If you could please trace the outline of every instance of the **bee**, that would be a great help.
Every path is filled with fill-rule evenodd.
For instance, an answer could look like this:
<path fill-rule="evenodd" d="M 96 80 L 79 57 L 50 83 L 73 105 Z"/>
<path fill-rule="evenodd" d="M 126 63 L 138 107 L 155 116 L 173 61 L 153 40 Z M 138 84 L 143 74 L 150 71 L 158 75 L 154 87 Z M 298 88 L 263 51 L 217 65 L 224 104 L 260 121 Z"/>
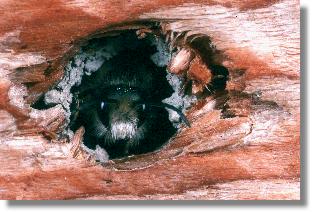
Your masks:
<path fill-rule="evenodd" d="M 152 151 L 162 146 L 177 131 L 169 120 L 167 109 L 175 110 L 181 117 L 184 122 L 189 126 L 189 123 L 183 113 L 175 107 L 168 104 L 162 103 L 162 100 L 170 96 L 173 91 L 166 79 L 166 71 L 156 66 L 150 59 L 150 54 L 137 49 L 135 50 L 125 50 L 104 63 L 100 69 L 90 76 L 84 79 L 81 85 L 78 89 L 79 113 L 78 117 L 75 121 L 77 127 L 83 125 L 86 130 L 84 141 L 85 145 L 90 148 L 94 148 L 98 145 L 105 149 L 108 153 L 111 159 L 118 158 L 134 154 L 140 154 Z"/>

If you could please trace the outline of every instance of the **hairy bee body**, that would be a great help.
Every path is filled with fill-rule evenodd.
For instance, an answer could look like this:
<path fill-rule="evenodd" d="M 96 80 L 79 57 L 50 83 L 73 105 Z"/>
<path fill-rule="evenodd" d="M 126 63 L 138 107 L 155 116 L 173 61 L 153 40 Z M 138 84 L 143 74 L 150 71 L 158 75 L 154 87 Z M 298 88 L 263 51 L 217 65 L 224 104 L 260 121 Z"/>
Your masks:
<path fill-rule="evenodd" d="M 171 95 L 171 88 L 165 78 L 165 71 L 160 69 L 149 59 L 149 55 L 137 55 L 143 53 L 139 50 L 133 51 L 128 50 L 121 53 L 107 62 L 95 73 L 83 81 L 83 86 L 79 89 L 81 104 L 82 106 L 79 112 L 79 122 L 85 127 L 86 131 L 84 144 L 90 148 L 94 148 L 99 145 L 106 150 L 111 158 L 117 158 L 132 154 L 139 154 L 151 151 L 161 146 L 175 133 L 175 129 L 168 119 L 168 113 L 164 108 L 150 107 L 145 102 L 159 103 L 165 98 Z"/>

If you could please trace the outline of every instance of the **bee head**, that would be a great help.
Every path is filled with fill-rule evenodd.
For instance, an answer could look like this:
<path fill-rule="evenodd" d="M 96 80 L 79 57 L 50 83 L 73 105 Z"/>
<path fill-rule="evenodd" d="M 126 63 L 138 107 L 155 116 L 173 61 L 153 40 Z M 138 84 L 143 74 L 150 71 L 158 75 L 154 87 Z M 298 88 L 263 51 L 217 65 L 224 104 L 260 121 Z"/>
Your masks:
<path fill-rule="evenodd" d="M 119 85 L 109 89 L 102 101 L 100 103 L 100 116 L 103 122 L 109 130 L 114 140 L 123 140 L 132 139 L 135 135 L 139 127 L 142 123 L 144 119 L 145 106 L 142 102 L 142 98 L 139 91 L 135 88 L 132 87 Z"/>

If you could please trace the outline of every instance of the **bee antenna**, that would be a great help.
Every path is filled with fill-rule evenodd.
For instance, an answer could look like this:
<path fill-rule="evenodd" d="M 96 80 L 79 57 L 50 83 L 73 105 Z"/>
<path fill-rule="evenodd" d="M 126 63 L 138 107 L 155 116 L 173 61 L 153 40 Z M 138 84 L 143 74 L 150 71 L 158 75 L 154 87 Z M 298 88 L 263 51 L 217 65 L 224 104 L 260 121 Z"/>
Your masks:
<path fill-rule="evenodd" d="M 187 118 L 186 117 L 181 110 L 180 110 L 174 106 L 166 103 L 154 104 L 156 103 L 150 103 L 152 104 L 147 104 L 148 106 L 162 108 L 167 108 L 172 110 L 178 113 L 178 114 L 181 118 L 184 123 L 189 127 L 191 127 L 191 125 Z"/>

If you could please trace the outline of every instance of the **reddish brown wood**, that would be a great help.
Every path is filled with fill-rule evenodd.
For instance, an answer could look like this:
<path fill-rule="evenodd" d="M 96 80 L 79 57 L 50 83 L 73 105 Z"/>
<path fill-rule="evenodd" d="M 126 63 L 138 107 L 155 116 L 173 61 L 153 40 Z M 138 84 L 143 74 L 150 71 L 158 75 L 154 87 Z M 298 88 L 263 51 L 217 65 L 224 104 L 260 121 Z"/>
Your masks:
<path fill-rule="evenodd" d="M 278 1 L 254 0 L 241 1 L 169 0 L 145 1 L 140 0 L 119 2 L 113 1 L 87 0 L 80 1 L 60 0 L 40 1 L 36 0 L 20 1 L 7 0 L 1 2 L 0 9 L 0 183 L 0 199 L 300 199 L 300 132 L 299 11 L 299 1 L 286 0 Z M 184 38 L 189 38 L 194 34 L 207 35 L 218 51 L 213 53 L 212 61 L 223 65 L 229 69 L 228 93 L 216 93 L 199 102 L 186 113 L 193 127 L 182 129 L 162 150 L 152 153 L 108 162 L 103 166 L 97 163 L 80 146 L 83 129 L 77 131 L 72 142 L 56 140 L 56 135 L 63 129 L 64 115 L 60 106 L 44 111 L 36 111 L 28 105 L 62 78 L 64 66 L 77 51 L 78 47 L 88 39 L 129 28 L 138 29 L 144 28 L 139 34 L 151 32 L 143 21 L 157 20 L 161 22 L 163 32 L 169 40 L 173 32 L 189 31 Z M 207 82 L 211 73 L 203 65 L 199 72 L 186 71 L 194 74 L 190 78 L 200 82 Z M 206 57 L 195 50 L 197 61 Z M 194 91 L 200 92 L 202 88 L 194 87 Z"/>

